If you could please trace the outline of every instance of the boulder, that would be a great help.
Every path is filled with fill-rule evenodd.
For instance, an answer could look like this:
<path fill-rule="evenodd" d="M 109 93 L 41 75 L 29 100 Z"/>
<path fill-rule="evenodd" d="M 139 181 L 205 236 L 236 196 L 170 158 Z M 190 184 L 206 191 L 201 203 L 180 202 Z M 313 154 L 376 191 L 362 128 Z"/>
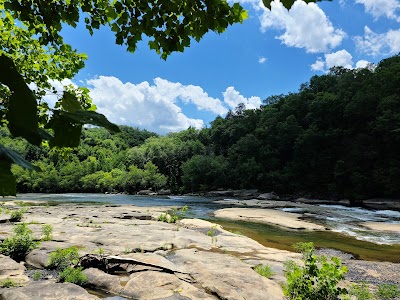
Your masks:
<path fill-rule="evenodd" d="M 26 269 L 22 264 L 18 263 L 9 257 L 0 254 L 0 281 L 7 279 L 11 279 L 12 280 L 18 285 L 24 284 L 29 281 L 29 278 L 23 273 L 27 270 Z"/>
<path fill-rule="evenodd" d="M 280 200 L 280 197 L 274 192 L 268 192 L 270 193 L 265 193 L 258 195 L 257 199 L 262 200 Z"/>
<path fill-rule="evenodd" d="M 121 282 L 119 276 L 115 275 L 108 274 L 96 268 L 89 268 L 82 271 L 87 277 L 87 285 L 95 289 L 115 294 L 119 294 L 122 290 Z"/>
<path fill-rule="evenodd" d="M 161 189 L 156 193 L 159 195 L 169 195 L 171 194 L 171 190 L 169 189 Z"/>
<path fill-rule="evenodd" d="M 177 266 L 184 266 L 192 275 L 197 282 L 197 285 L 202 287 L 205 290 L 221 299 L 233 300 L 246 299 L 283 300 L 284 296 L 279 284 L 258 274 L 247 264 L 232 256 L 219 253 L 202 251 L 194 249 L 184 249 L 176 251 L 171 259 Z"/>
<path fill-rule="evenodd" d="M 155 193 L 153 191 L 149 190 L 141 190 L 136 193 L 139 195 L 154 195 Z"/>
<path fill-rule="evenodd" d="M 240 190 L 234 191 L 234 192 L 233 196 L 245 199 L 249 199 L 256 198 L 259 194 L 257 190 L 255 189 L 251 190 Z"/>
<path fill-rule="evenodd" d="M 234 192 L 231 190 L 227 190 L 225 191 L 211 191 L 206 194 L 206 196 L 211 197 L 230 197 L 234 196 Z"/>
<path fill-rule="evenodd" d="M 0 289 L 0 300 L 68 300 L 94 300 L 99 298 L 93 295 L 91 295 L 83 288 L 74 284 L 70 283 L 56 283 L 49 281 L 42 281 L 40 282 L 34 282 L 26 286 L 22 287 L 7 289 Z"/>
<path fill-rule="evenodd" d="M 22 275 L 25 271 L 26 269 L 22 264 L 18 263 L 9 257 L 4 255 L 0 254 L 0 267 L 1 265 L 0 272 L 0 277 L 5 276 L 9 276 Z"/>

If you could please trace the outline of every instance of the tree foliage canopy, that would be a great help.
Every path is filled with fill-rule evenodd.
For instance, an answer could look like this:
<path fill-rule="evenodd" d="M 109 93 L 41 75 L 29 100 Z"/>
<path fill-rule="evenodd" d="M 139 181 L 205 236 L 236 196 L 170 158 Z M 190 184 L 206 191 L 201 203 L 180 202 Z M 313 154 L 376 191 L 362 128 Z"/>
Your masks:
<path fill-rule="evenodd" d="M 40 145 L 43 140 L 48 140 L 50 147 L 76 147 L 79 143 L 83 123 L 102 126 L 114 131 L 118 131 L 118 127 L 110 122 L 102 115 L 95 112 L 87 89 L 69 86 L 65 90 L 53 110 L 42 100 L 48 91 L 55 93 L 49 81 L 71 78 L 83 67 L 86 55 L 80 54 L 64 41 L 60 32 L 63 26 L 67 25 L 75 27 L 83 19 L 90 33 L 102 26 L 109 26 L 115 34 L 116 44 L 126 45 L 128 51 L 134 52 L 138 43 L 144 35 L 150 37 L 149 46 L 165 59 L 174 51 L 182 51 L 190 45 L 191 39 L 199 41 L 204 34 L 211 30 L 220 33 L 233 23 L 242 22 L 247 16 L 247 12 L 238 4 L 229 5 L 224 1 L 114 1 L 102 0 L 34 1 L 0 0 L 0 71 L 0 119 L 2 126 L 6 125 L 13 137 L 23 137 L 34 145 Z M 19 163 L 24 167 L 35 169 L 31 164 L 22 161 L 22 157 L 14 158 L 19 155 L 1 145 L 0 152 L 0 195 L 15 194 L 15 180 L 10 171 L 11 163 Z M 35 93 L 30 89 L 29 84 L 36 86 Z"/>
<path fill-rule="evenodd" d="M 215 189 L 258 189 L 262 191 L 320 197 L 347 198 L 354 202 L 370 197 L 400 197 L 400 187 L 397 182 L 400 177 L 400 63 L 400 56 L 396 55 L 380 62 L 376 67 L 352 70 L 334 67 L 328 74 L 313 77 L 306 83 L 302 84 L 298 92 L 285 95 L 272 96 L 264 100 L 264 106 L 256 110 L 245 110 L 242 105 L 225 118 L 217 117 L 208 128 L 197 130 L 193 128 L 177 133 L 161 136 L 127 127 L 121 127 L 121 133 L 112 134 L 104 129 L 94 128 L 84 130 L 81 145 L 68 153 L 66 160 L 58 159 L 59 153 L 54 149 L 34 147 L 25 141 L 10 138 L 6 128 L 0 128 L 0 143 L 20 153 L 24 159 L 32 161 L 46 172 L 29 172 L 17 166 L 13 167 L 19 192 L 119 192 L 134 193 L 141 189 L 153 189 L 168 188 L 177 193 L 203 191 Z"/>
<path fill-rule="evenodd" d="M 64 42 L 61 32 L 63 26 L 76 27 L 78 23 L 83 21 L 90 33 L 103 26 L 107 26 L 114 32 L 116 44 L 123 45 L 131 52 L 135 51 L 137 44 L 144 36 L 148 36 L 148 45 L 165 60 L 173 51 L 183 51 L 185 47 L 189 47 L 193 39 L 198 41 L 209 31 L 221 33 L 230 25 L 241 22 L 247 18 L 247 13 L 238 3 L 230 4 L 224 0 L 149 0 L 114 0 L 48 0 L 0 0 L 0 118 L 1 126 L 7 126 L 13 137 L 22 137 L 34 145 L 41 145 L 44 140 L 51 147 L 75 147 L 79 144 L 82 126 L 88 124 L 105 127 L 113 131 L 118 131 L 118 127 L 110 122 L 102 115 L 95 112 L 96 107 L 91 102 L 88 89 L 74 86 L 66 86 L 54 108 L 50 108 L 43 98 L 47 93 L 57 93 L 51 85 L 51 80 L 60 80 L 73 77 L 83 67 L 86 56 Z M 0 146 L 0 195 L 15 194 L 15 180 L 10 171 L 11 163 L 17 163 L 29 169 L 37 169 L 10 150 Z M 294 0 L 285 0 L 285 6 L 290 7 Z"/>

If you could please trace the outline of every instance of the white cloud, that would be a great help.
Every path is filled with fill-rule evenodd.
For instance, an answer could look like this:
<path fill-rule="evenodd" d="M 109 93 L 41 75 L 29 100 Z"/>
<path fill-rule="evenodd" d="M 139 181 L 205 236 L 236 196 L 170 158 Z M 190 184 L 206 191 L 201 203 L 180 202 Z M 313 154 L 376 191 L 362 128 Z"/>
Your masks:
<path fill-rule="evenodd" d="M 224 113 L 228 110 L 222 104 L 220 100 L 209 97 L 200 87 L 191 85 L 185 86 L 179 83 L 175 83 L 159 78 L 154 79 L 154 85 L 150 85 L 147 81 L 138 84 L 124 83 L 115 77 L 102 76 L 87 81 L 90 90 L 90 94 L 98 109 L 97 111 L 106 115 L 109 120 L 117 124 L 122 124 L 136 127 L 135 126 L 160 133 L 164 133 L 183 130 L 191 126 L 196 128 L 200 128 L 204 126 L 203 120 L 189 118 L 183 113 L 181 108 L 177 105 L 177 101 L 181 100 L 186 103 L 190 102 L 196 105 L 198 109 L 208 110 L 215 114 Z"/>
<path fill-rule="evenodd" d="M 346 67 L 344 68 L 351 69 L 352 67 L 353 62 L 352 60 L 352 56 L 348 51 L 344 50 L 340 50 L 338 51 L 333 53 L 327 54 L 325 54 L 325 62 L 327 67 L 329 68 L 337 66 Z"/>
<path fill-rule="evenodd" d="M 347 51 L 343 49 L 333 53 L 329 53 L 324 55 L 324 59 L 320 57 L 317 59 L 315 63 L 310 66 L 313 71 L 318 71 L 327 72 L 330 68 L 335 67 L 343 67 L 349 69 L 353 69 L 353 58 L 351 54 Z M 369 62 L 364 60 L 360 60 L 355 64 L 355 68 L 364 68 L 368 66 Z"/>
<path fill-rule="evenodd" d="M 321 57 L 319 57 L 315 63 L 311 65 L 311 69 L 314 71 L 324 71 L 325 69 L 325 62 L 323 61 Z"/>
<path fill-rule="evenodd" d="M 276 0 L 271 3 L 271 10 L 266 9 L 261 3 L 260 8 L 264 11 L 260 17 L 261 25 L 261 30 L 265 31 L 270 28 L 274 28 L 280 30 L 284 30 L 283 34 L 277 37 L 286 45 L 291 47 L 304 48 L 310 53 L 325 52 L 340 45 L 342 41 L 346 36 L 346 33 L 340 29 L 335 29 L 323 11 L 314 3 L 307 4 L 301 0 L 296 1 L 289 11 L 278 1 Z"/>
<path fill-rule="evenodd" d="M 254 109 L 259 108 L 262 103 L 260 97 L 253 96 L 249 98 L 246 98 L 243 96 L 237 91 L 236 91 L 234 87 L 228 87 L 224 93 L 223 91 L 224 102 L 230 109 L 234 109 L 235 108 L 241 103 L 245 104 L 247 110 L 248 109 Z"/>
<path fill-rule="evenodd" d="M 356 67 L 357 69 L 360 68 L 365 68 L 371 63 L 365 60 L 361 60 L 356 63 Z"/>
<path fill-rule="evenodd" d="M 262 64 L 266 62 L 267 60 L 267 58 L 266 58 L 262 56 L 263 57 L 259 57 L 259 61 L 258 59 L 259 64 Z"/>
<path fill-rule="evenodd" d="M 198 110 L 206 110 L 215 115 L 218 114 L 223 115 L 229 110 L 226 108 L 234 108 L 240 103 L 244 103 L 248 109 L 253 109 L 261 105 L 261 99 L 257 97 L 246 98 L 243 96 L 232 87 L 228 87 L 223 94 L 224 99 L 223 102 L 217 98 L 209 97 L 200 86 L 184 85 L 159 78 L 155 78 L 152 86 L 147 81 L 138 84 L 124 83 L 114 77 L 100 76 L 100 77 L 86 81 L 90 90 L 90 94 L 98 108 L 98 112 L 102 113 L 114 123 L 135 126 L 160 133 L 164 133 L 183 130 L 191 126 L 196 128 L 200 128 L 204 126 L 204 121 L 200 119 L 192 119 L 185 115 L 179 105 L 178 101 L 194 104 Z"/>
<path fill-rule="evenodd" d="M 136 84 L 128 82 L 124 83 L 118 78 L 110 76 L 99 76 L 85 82 L 89 89 L 93 102 L 97 107 L 97 111 L 105 115 L 110 121 L 119 125 L 125 125 L 142 128 L 162 134 L 169 132 L 174 132 L 186 129 L 191 126 L 197 128 L 201 128 L 205 125 L 203 120 L 189 117 L 184 114 L 180 105 L 185 104 L 193 104 L 197 110 L 205 110 L 214 115 L 225 115 L 229 109 L 235 109 L 239 103 L 244 103 L 247 109 L 254 109 L 261 106 L 261 98 L 253 96 L 247 99 L 232 87 L 228 87 L 223 93 L 223 101 L 217 98 L 210 97 L 201 87 L 192 85 L 184 85 L 159 78 L 155 78 L 152 85 L 146 81 Z M 65 86 L 71 84 L 76 86 L 71 80 L 66 79 L 62 81 L 51 81 L 52 86 L 57 90 L 57 94 L 50 94 L 44 97 L 51 109 L 61 96 Z M 34 89 L 35 85 L 31 83 L 30 88 Z"/>
<path fill-rule="evenodd" d="M 364 26 L 364 36 L 359 36 L 353 37 L 358 51 L 365 53 L 372 56 L 383 55 L 391 55 L 396 53 L 400 51 L 400 29 L 396 30 L 389 30 L 388 32 L 380 34 L 373 32 L 368 26 Z"/>
<path fill-rule="evenodd" d="M 400 2 L 397 0 L 356 0 L 356 2 L 365 6 L 365 11 L 370 14 L 376 19 L 380 18 L 380 17 L 384 16 L 389 19 L 393 19 L 399 22 L 400 22 Z"/>

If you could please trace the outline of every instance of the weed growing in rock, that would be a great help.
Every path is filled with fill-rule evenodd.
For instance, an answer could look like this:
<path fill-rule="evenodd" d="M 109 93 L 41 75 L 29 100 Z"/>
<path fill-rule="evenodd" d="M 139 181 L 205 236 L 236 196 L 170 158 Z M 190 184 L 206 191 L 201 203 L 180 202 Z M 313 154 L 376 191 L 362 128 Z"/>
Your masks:
<path fill-rule="evenodd" d="M 0 244 L 0 253 L 10 257 L 15 260 L 19 261 L 23 259 L 26 255 L 28 253 L 32 250 L 37 247 L 38 243 L 34 239 L 32 232 L 25 223 L 23 223 L 14 226 L 13 230 L 15 234 L 7 238 Z"/>
<path fill-rule="evenodd" d="M 347 267 L 341 265 L 341 261 L 339 258 L 333 257 L 329 260 L 324 256 L 318 256 L 314 254 L 314 247 L 313 243 L 299 243 L 295 245 L 295 249 L 299 251 L 303 254 L 304 266 L 299 265 L 293 261 L 289 261 L 285 263 L 285 274 L 287 281 L 283 286 L 284 294 L 290 298 L 288 299 L 300 300 L 304 299 L 323 300 L 327 299 L 328 300 L 340 299 L 341 296 L 347 294 L 347 290 L 337 286 L 340 281 L 344 279 L 344 274 L 347 273 Z"/>
<path fill-rule="evenodd" d="M 50 241 L 52 238 L 53 227 L 49 224 L 44 224 L 42 227 L 42 232 L 43 236 L 42 240 L 45 241 Z"/>
<path fill-rule="evenodd" d="M 58 276 L 58 280 L 62 282 L 68 282 L 73 283 L 79 285 L 84 285 L 87 281 L 87 276 L 82 272 L 82 268 L 81 267 L 77 268 L 74 268 L 70 266 L 68 266 L 60 272 L 59 272 Z"/>
<path fill-rule="evenodd" d="M 184 218 L 185 214 L 188 209 L 188 208 L 186 205 L 180 208 L 173 208 L 173 209 L 161 214 L 158 218 L 157 220 L 162 222 L 171 223 L 175 223 L 180 219 Z"/>
<path fill-rule="evenodd" d="M 217 231 L 217 225 L 215 225 L 211 227 L 210 230 L 207 231 L 207 235 L 211 237 L 212 244 L 215 245 L 217 243 L 217 239 L 216 235 Z"/>
<path fill-rule="evenodd" d="M 33 275 L 33 280 L 36 281 L 40 280 L 42 276 L 40 271 L 35 271 Z"/>
<path fill-rule="evenodd" d="M 260 264 L 254 267 L 254 271 L 255 271 L 262 276 L 269 278 L 273 276 L 274 274 L 274 273 L 269 265 L 264 265 Z"/>
<path fill-rule="evenodd" d="M 210 230 L 207 231 L 207 235 L 211 237 L 214 237 L 216 234 L 217 230 L 217 226 L 215 225 L 211 227 Z"/>
<path fill-rule="evenodd" d="M 73 265 L 77 264 L 80 257 L 78 251 L 77 247 L 72 246 L 64 249 L 58 249 L 50 253 L 49 268 L 60 270 L 62 270 Z"/>
<path fill-rule="evenodd" d="M 21 209 L 19 210 L 15 210 L 11 211 L 10 216 L 10 222 L 20 222 L 22 219 L 23 215 L 26 211 L 26 209 Z"/>
<path fill-rule="evenodd" d="M 101 256 L 101 257 L 105 255 L 105 252 L 103 248 L 102 247 L 98 247 L 97 251 L 95 252 Z"/>
<path fill-rule="evenodd" d="M 400 293 L 399 288 L 397 285 L 393 284 L 382 284 L 380 285 L 379 285 L 377 290 L 376 293 L 377 298 L 380 299 L 386 300 L 389 299 L 395 299 L 395 298 L 400 296 Z"/>
<path fill-rule="evenodd" d="M 352 284 L 349 289 L 349 295 L 355 296 L 357 300 L 368 300 L 373 299 L 373 295 L 369 290 L 368 286 L 366 282 L 359 282 L 361 283 Z"/>
<path fill-rule="evenodd" d="M 75 268 L 80 258 L 77 247 L 73 247 L 62 249 L 58 249 L 50 253 L 49 268 L 55 269 L 59 271 L 58 276 L 58 280 L 61 282 L 68 282 L 80 285 L 84 285 L 87 281 L 87 277 L 82 272 L 82 267 Z"/>
<path fill-rule="evenodd" d="M 10 278 L 6 278 L 6 279 L 0 281 L 0 287 L 3 288 L 10 288 L 18 286 L 17 282 L 14 280 Z"/>

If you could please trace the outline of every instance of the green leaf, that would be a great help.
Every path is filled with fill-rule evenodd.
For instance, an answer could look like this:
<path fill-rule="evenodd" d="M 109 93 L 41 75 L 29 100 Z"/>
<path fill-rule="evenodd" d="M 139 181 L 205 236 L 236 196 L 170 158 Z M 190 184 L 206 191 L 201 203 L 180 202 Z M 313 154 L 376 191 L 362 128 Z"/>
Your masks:
<path fill-rule="evenodd" d="M 113 32 L 117 32 L 116 33 L 120 31 L 120 29 L 117 23 L 113 23 L 111 27 L 111 29 Z"/>
<path fill-rule="evenodd" d="M 23 158 L 20 154 L 13 150 L 7 148 L 0 144 L 0 157 L 7 159 L 11 162 L 9 163 L 14 163 L 24 168 L 31 170 L 37 171 L 41 171 L 42 170 L 38 167 L 33 165 L 28 161 Z"/>
<path fill-rule="evenodd" d="M 40 128 L 39 127 L 38 131 L 42 138 L 42 139 L 46 140 L 50 140 L 54 137 L 46 131 Z"/>
<path fill-rule="evenodd" d="M 99 113 L 93 111 L 77 110 L 78 111 L 70 112 L 64 112 L 63 115 L 70 120 L 81 124 L 89 124 L 103 127 L 113 132 L 120 132 L 120 131 L 119 127 L 115 124 L 109 122 L 105 116 Z"/>
<path fill-rule="evenodd" d="M 75 147 L 79 146 L 82 126 L 82 124 L 76 124 L 75 122 L 71 122 L 71 119 L 63 115 L 67 112 L 61 112 L 57 111 L 49 122 L 45 128 L 49 129 L 49 128 L 53 129 L 54 133 L 54 137 L 50 140 L 49 144 L 51 148 L 58 147 Z"/>
<path fill-rule="evenodd" d="M 11 162 L 6 158 L 2 156 L 0 156 L 0 196 L 8 196 L 10 195 L 15 196 L 16 194 L 16 180 L 11 171 Z"/>
<path fill-rule="evenodd" d="M 8 121 L 8 127 L 11 133 L 15 137 L 20 136 L 24 138 L 34 145 L 39 145 L 41 142 L 41 138 L 37 131 L 38 127 L 37 102 L 34 95 L 25 82 L 24 79 L 16 68 L 13 61 L 10 57 L 4 55 L 0 55 L 0 83 L 8 86 L 12 93 L 9 99 L 8 111 L 6 117 Z"/>
<path fill-rule="evenodd" d="M 73 112 L 77 110 L 81 110 L 82 109 L 81 105 L 76 97 L 77 96 L 67 91 L 64 91 L 63 96 L 61 100 L 62 106 L 66 111 Z"/>
<path fill-rule="evenodd" d="M 296 0 L 281 0 L 281 2 L 286 9 L 287 7 L 288 11 L 293 5 Z M 274 0 L 263 0 L 263 3 L 266 8 L 271 9 L 271 2 Z M 314 3 L 324 1 L 333 1 L 331 0 L 303 0 L 307 3 L 314 2 Z"/>

